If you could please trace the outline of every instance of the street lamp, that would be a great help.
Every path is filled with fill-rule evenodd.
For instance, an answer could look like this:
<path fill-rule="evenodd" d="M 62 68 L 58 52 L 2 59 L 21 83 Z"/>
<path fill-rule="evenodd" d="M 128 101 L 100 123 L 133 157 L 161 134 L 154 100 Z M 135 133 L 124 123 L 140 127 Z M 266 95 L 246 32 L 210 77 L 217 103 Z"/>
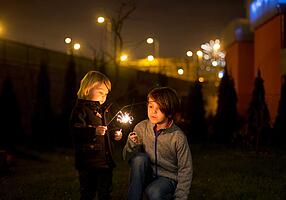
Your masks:
<path fill-rule="evenodd" d="M 189 50 L 186 52 L 187 57 L 189 57 L 189 58 L 193 56 L 193 52 Z"/>
<path fill-rule="evenodd" d="M 122 54 L 120 58 L 120 61 L 125 62 L 123 61 L 127 61 L 128 57 L 128 55 L 126 54 Z"/>
<path fill-rule="evenodd" d="M 105 18 L 101 16 L 97 18 L 97 22 L 101 24 L 105 22 Z"/>
<path fill-rule="evenodd" d="M 147 60 L 151 62 L 152 61 L 154 61 L 154 56 L 152 55 L 148 55 L 147 58 Z"/>
<path fill-rule="evenodd" d="M 150 37 L 146 39 L 146 42 L 149 44 L 153 44 L 154 52 L 153 52 L 156 58 L 159 58 L 159 41 L 158 40 L 151 37 Z"/>
<path fill-rule="evenodd" d="M 177 73 L 180 75 L 183 75 L 184 73 L 184 71 L 182 67 L 180 67 L 177 69 Z"/>
<path fill-rule="evenodd" d="M 187 58 L 186 59 L 186 64 L 187 74 L 187 78 L 190 78 L 190 63 L 191 59 L 193 56 L 193 52 L 190 50 L 189 49 L 186 53 Z"/>
<path fill-rule="evenodd" d="M 203 52 L 200 50 L 199 49 L 196 53 L 197 57 L 196 62 L 197 65 L 196 70 L 196 80 L 200 79 L 199 78 L 200 63 L 200 59 L 201 60 L 203 56 Z"/>
<path fill-rule="evenodd" d="M 74 50 L 77 51 L 81 48 L 81 45 L 80 44 L 76 42 L 74 43 L 72 39 L 73 38 L 67 37 L 64 39 L 64 41 L 67 46 L 67 54 L 71 54 L 71 56 L 74 52 Z"/>
<path fill-rule="evenodd" d="M 104 47 L 105 45 L 103 52 L 109 55 L 112 55 L 112 53 L 116 62 L 116 56 L 117 54 L 115 46 L 113 52 L 112 51 L 112 33 L 112 25 L 109 19 L 102 16 L 98 16 L 100 17 L 97 17 L 97 23 L 100 25 L 105 25 L 104 40 Z"/>

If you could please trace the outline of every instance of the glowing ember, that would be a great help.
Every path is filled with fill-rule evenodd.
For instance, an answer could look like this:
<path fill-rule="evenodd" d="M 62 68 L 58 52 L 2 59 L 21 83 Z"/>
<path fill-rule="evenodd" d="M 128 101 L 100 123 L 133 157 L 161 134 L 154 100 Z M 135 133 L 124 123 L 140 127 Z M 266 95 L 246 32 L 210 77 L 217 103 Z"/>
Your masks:
<path fill-rule="evenodd" d="M 117 116 L 117 120 L 118 122 L 126 124 L 127 123 L 132 124 L 133 118 L 132 116 L 129 116 L 129 113 L 125 112 L 124 113 L 120 111 L 119 112 Z"/>

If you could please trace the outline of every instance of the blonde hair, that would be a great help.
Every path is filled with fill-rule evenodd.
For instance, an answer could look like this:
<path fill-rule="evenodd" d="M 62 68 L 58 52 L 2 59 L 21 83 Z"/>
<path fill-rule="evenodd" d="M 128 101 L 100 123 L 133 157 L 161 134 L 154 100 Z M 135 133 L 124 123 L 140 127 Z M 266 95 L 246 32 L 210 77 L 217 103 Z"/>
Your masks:
<path fill-rule="evenodd" d="M 111 91 L 111 83 L 108 77 L 100 72 L 96 71 L 89 71 L 83 78 L 80 83 L 80 87 L 77 93 L 78 98 L 83 99 L 88 99 L 89 93 L 92 88 L 97 84 L 100 83 L 100 84 L 104 83 L 108 90 L 109 91 Z"/>

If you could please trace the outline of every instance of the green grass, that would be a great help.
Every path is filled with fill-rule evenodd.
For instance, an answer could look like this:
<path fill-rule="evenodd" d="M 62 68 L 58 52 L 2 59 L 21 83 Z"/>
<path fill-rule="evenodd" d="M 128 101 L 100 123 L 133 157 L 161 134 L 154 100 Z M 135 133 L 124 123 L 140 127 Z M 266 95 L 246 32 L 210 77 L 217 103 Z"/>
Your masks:
<path fill-rule="evenodd" d="M 194 172 L 190 199 L 241 199 L 282 200 L 286 199 L 286 154 L 282 151 L 273 151 L 269 154 L 260 154 L 250 151 L 246 151 L 218 146 L 213 146 L 208 148 L 204 148 L 194 144 L 191 148 L 193 159 Z M 10 200 L 11 199 L 42 199 L 46 200 L 69 199 L 79 199 L 79 184 L 77 178 L 77 173 L 73 165 L 73 155 L 72 150 L 63 149 L 50 152 L 41 153 L 30 151 L 24 155 L 14 157 L 10 174 L 0 177 L 0 199 Z M 121 160 L 119 147 L 116 155 L 117 167 L 114 172 L 114 195 L 115 199 L 126 199 L 126 194 L 128 183 L 128 179 L 129 169 L 127 163 Z"/>

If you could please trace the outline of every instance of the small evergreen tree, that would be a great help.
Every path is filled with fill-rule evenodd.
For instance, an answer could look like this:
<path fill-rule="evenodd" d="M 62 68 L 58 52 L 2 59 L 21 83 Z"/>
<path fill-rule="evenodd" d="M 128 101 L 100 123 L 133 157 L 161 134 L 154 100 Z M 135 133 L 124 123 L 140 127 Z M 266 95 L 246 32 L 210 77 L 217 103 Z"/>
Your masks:
<path fill-rule="evenodd" d="M 51 141 L 53 141 L 53 135 L 52 127 L 51 127 L 53 123 L 52 120 L 51 101 L 50 90 L 50 81 L 47 68 L 47 64 L 46 61 L 42 61 L 40 67 L 37 83 L 36 97 L 34 101 L 34 106 L 32 116 L 33 139 L 34 139 L 36 143 L 42 146 L 45 145 L 45 146 L 50 145 Z"/>
<path fill-rule="evenodd" d="M 107 63 L 103 54 L 99 60 L 99 65 L 98 63 L 99 67 L 98 65 L 98 71 L 104 74 L 106 74 L 106 69 Z"/>
<path fill-rule="evenodd" d="M 165 75 L 161 73 L 158 73 L 158 81 L 157 86 L 162 86 L 160 87 L 164 86 L 167 86 L 168 84 L 168 77 Z"/>
<path fill-rule="evenodd" d="M 12 82 L 11 82 L 10 78 L 6 78 L 3 83 L 2 90 L 0 96 L 0 108 L 1 112 L 0 119 L 0 125 L 1 129 L 0 134 L 0 149 L 2 148 L 1 147 L 7 150 L 13 150 L 14 146 L 18 143 L 22 142 L 23 138 L 23 132 L 21 124 L 21 112 L 20 107 L 17 100 Z"/>
<path fill-rule="evenodd" d="M 61 124 L 60 126 L 62 130 L 58 138 L 58 141 L 64 144 L 69 145 L 71 144 L 71 138 L 69 132 L 69 121 L 72 110 L 74 105 L 77 98 L 77 88 L 76 69 L 76 65 L 73 54 L 71 55 L 69 60 L 65 77 L 62 105 L 63 109 L 62 108 Z"/>
<path fill-rule="evenodd" d="M 207 140 L 207 136 L 208 132 L 207 125 L 205 117 L 205 112 L 203 96 L 202 89 L 202 85 L 199 81 L 195 81 L 193 85 L 191 83 L 187 100 L 187 115 L 189 122 L 188 128 L 188 132 L 189 140 L 192 142 L 201 142 L 205 143 Z"/>
<path fill-rule="evenodd" d="M 234 85 L 234 81 L 228 73 L 228 71 L 226 67 L 224 75 L 221 80 L 219 87 L 218 94 L 218 105 L 216 115 L 215 114 L 213 129 L 214 127 L 214 136 L 216 141 L 220 143 L 224 143 L 225 144 L 230 143 L 233 138 L 234 133 L 237 131 L 238 127 L 238 122 L 237 120 L 238 116 L 236 104 L 237 104 L 237 96 Z"/>
<path fill-rule="evenodd" d="M 282 81 L 280 97 L 279 105 L 277 114 L 274 125 L 274 141 L 276 145 L 283 146 L 283 144 L 285 149 L 286 131 L 286 75 L 283 75 L 282 77 Z"/>
<path fill-rule="evenodd" d="M 250 144 L 252 144 L 256 146 L 256 150 L 258 151 L 259 146 L 265 144 L 269 138 L 270 124 L 270 116 L 268 108 L 265 99 L 265 93 L 263 79 L 262 79 L 260 70 L 259 70 L 256 77 L 252 94 L 252 98 L 249 105 L 248 112 L 247 131 L 248 137 L 250 140 Z"/>

